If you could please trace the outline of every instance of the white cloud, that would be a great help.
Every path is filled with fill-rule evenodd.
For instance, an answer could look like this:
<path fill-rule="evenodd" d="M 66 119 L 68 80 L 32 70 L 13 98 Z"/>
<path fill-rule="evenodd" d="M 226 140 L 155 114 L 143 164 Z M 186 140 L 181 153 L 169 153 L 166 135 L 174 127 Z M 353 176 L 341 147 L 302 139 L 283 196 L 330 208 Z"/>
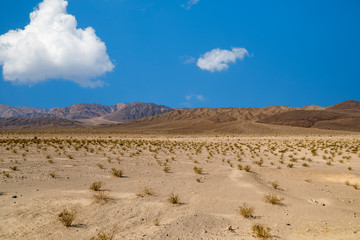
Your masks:
<path fill-rule="evenodd" d="M 187 108 L 191 108 L 192 107 L 194 103 L 202 102 L 206 102 L 207 100 L 208 99 L 201 94 L 187 94 L 189 95 L 185 95 L 186 102 L 181 103 L 182 106 Z"/>
<path fill-rule="evenodd" d="M 195 63 L 197 59 L 191 56 L 184 56 L 186 57 L 181 57 L 185 59 L 184 62 L 184 64 L 190 64 Z"/>
<path fill-rule="evenodd" d="M 92 87 L 101 86 L 104 82 L 97 80 L 91 80 L 113 70 L 114 66 L 111 62 L 106 52 L 106 46 L 96 35 L 94 29 L 90 27 L 83 29 L 77 28 L 77 23 L 74 16 L 67 14 L 67 8 L 68 2 L 65 0 L 44 0 L 30 15 L 30 23 L 24 29 L 12 30 L 5 34 L 0 36 L 0 65 L 3 65 L 3 74 L 4 80 L 20 84 L 35 84 L 50 79 L 64 79 L 72 81 L 84 87 Z"/>
<path fill-rule="evenodd" d="M 190 9 L 192 6 L 197 4 L 200 0 L 188 0 L 186 4 L 182 4 L 182 7 L 188 9 Z"/>
<path fill-rule="evenodd" d="M 233 47 L 231 51 L 227 50 L 223 50 L 218 48 L 207 52 L 198 59 L 196 64 L 200 69 L 205 70 L 212 72 L 217 71 L 221 71 L 225 70 L 229 68 L 229 63 L 235 63 L 237 59 L 243 60 L 245 56 L 249 55 L 247 50 L 244 48 L 234 48 Z"/>
<path fill-rule="evenodd" d="M 199 94 L 190 94 L 192 95 L 187 95 L 185 96 L 186 100 L 190 101 L 190 100 L 194 98 L 198 100 L 203 102 L 206 101 L 205 97 L 203 95 Z"/>

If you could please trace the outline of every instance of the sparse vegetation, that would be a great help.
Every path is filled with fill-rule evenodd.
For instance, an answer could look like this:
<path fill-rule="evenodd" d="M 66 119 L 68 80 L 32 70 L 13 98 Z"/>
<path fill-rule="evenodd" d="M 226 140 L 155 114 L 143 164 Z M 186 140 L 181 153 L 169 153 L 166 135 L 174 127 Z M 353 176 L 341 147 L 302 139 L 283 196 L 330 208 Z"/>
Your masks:
<path fill-rule="evenodd" d="M 93 182 L 90 187 L 91 190 L 96 191 L 100 191 L 101 188 L 103 184 L 103 182 L 99 181 L 95 182 Z"/>
<path fill-rule="evenodd" d="M 251 168 L 251 166 L 247 165 L 244 167 L 244 169 L 246 172 L 250 172 Z"/>
<path fill-rule="evenodd" d="M 267 239 L 271 238 L 271 234 L 270 233 L 271 229 L 268 227 L 263 226 L 265 225 L 260 224 L 256 224 L 252 226 L 252 230 L 254 235 L 258 238 L 263 239 Z"/>
<path fill-rule="evenodd" d="M 275 189 L 278 189 L 279 187 L 279 183 L 275 181 L 273 182 L 271 182 L 271 186 Z"/>
<path fill-rule="evenodd" d="M 250 207 L 245 203 L 244 202 L 242 206 L 239 206 L 239 211 L 240 215 L 241 215 L 246 218 L 253 218 L 254 216 L 254 207 Z"/>
<path fill-rule="evenodd" d="M 102 232 L 97 235 L 97 236 L 90 238 L 90 240 L 113 240 L 114 238 L 114 233 L 110 233 Z"/>
<path fill-rule="evenodd" d="M 168 196 L 168 201 L 172 204 L 179 204 L 180 202 L 179 203 L 179 198 L 178 194 L 171 193 L 169 197 Z"/>
<path fill-rule="evenodd" d="M 93 195 L 93 199 L 94 199 L 96 203 L 102 203 L 100 204 L 108 203 L 111 198 L 110 197 L 105 191 L 102 191 L 98 192 Z"/>
<path fill-rule="evenodd" d="M 165 173 L 169 173 L 171 169 L 169 166 L 165 166 L 163 169 L 163 170 Z"/>
<path fill-rule="evenodd" d="M 223 177 L 227 174 L 231 174 L 231 181 L 242 181 L 246 184 L 255 179 L 267 184 L 269 193 L 275 193 L 279 196 L 268 194 L 258 200 L 275 205 L 287 202 L 282 197 L 287 187 L 291 188 L 293 182 L 287 182 L 281 174 L 291 175 L 296 173 L 296 179 L 300 179 L 299 186 L 311 189 L 319 189 L 325 184 L 318 175 L 311 174 L 318 171 L 322 173 L 326 172 L 337 173 L 345 171 L 343 180 L 349 187 L 343 186 L 344 191 L 339 191 L 338 199 L 345 199 L 344 194 L 356 195 L 359 188 L 359 183 L 354 176 L 358 175 L 357 162 L 360 157 L 359 147 L 360 141 L 357 137 L 304 137 L 300 136 L 295 138 L 246 138 L 235 136 L 219 136 L 215 139 L 204 135 L 193 140 L 187 137 L 169 137 L 159 138 L 151 136 L 140 137 L 136 136 L 126 137 L 125 134 L 118 137 L 102 135 L 97 137 L 94 133 L 90 138 L 85 134 L 80 137 L 70 135 L 58 137 L 54 134 L 50 138 L 45 134 L 38 138 L 4 135 L 0 140 L 0 159 L 2 170 L 0 180 L 14 184 L 35 179 L 40 176 L 45 183 L 70 184 L 77 182 L 77 186 L 82 186 L 85 178 L 91 179 L 84 187 L 98 192 L 91 192 L 88 197 L 93 201 L 100 203 L 109 203 L 109 193 L 100 181 L 88 186 L 98 178 L 89 178 L 99 176 L 100 180 L 112 182 L 111 187 L 121 187 L 125 184 L 134 184 L 123 191 L 131 192 L 130 187 L 137 189 L 138 184 L 145 184 L 160 190 L 159 196 L 164 196 L 163 201 L 168 201 L 173 204 L 179 204 L 179 195 L 162 195 L 166 189 L 172 189 L 176 192 L 181 182 L 177 180 L 191 181 L 186 183 L 195 192 L 207 193 L 218 176 Z M 150 202 L 157 202 L 157 196 L 149 198 L 154 194 L 151 188 L 141 188 L 136 195 L 146 199 L 133 199 L 140 207 Z M 254 218 L 254 209 L 248 199 L 244 198 L 250 205 L 240 202 L 236 212 L 245 218 Z M 113 176 L 122 176 L 116 168 L 129 169 L 130 178 L 117 181 Z M 144 216 L 143 222 L 158 225 L 153 219 L 157 217 L 161 217 L 163 213 L 159 211 L 158 215 Z M 328 181 L 326 190 L 335 195 L 334 190 L 338 184 L 333 181 Z M 162 178 L 161 182 L 167 185 L 165 189 L 161 189 L 158 179 L 153 182 L 152 176 Z M 130 201 L 121 201 L 121 208 L 127 208 Z M 161 171 L 170 172 L 170 167 L 179 174 L 166 174 Z M 347 208 L 352 209 L 357 204 L 345 203 Z M 147 175 L 144 181 L 138 181 L 142 174 Z M 92 205 L 96 208 L 106 208 L 106 206 Z M 239 172 L 243 170 L 249 172 L 253 169 L 253 173 Z M 314 184 L 307 184 L 313 180 L 305 178 L 313 178 Z M 16 171 L 19 167 L 21 171 L 13 172 L 12 167 Z M 77 160 L 69 160 L 69 155 Z M 305 169 L 310 166 L 315 169 Z M 230 169 L 235 166 L 238 170 Z M 314 199 L 314 203 L 320 204 Z M 84 173 L 85 169 L 90 171 Z"/>
<path fill-rule="evenodd" d="M 255 161 L 253 162 L 259 166 L 262 166 L 263 164 L 263 160 L 262 159 L 258 161 Z"/>
<path fill-rule="evenodd" d="M 10 167 L 11 170 L 16 171 L 18 170 L 17 166 L 14 166 Z"/>
<path fill-rule="evenodd" d="M 156 193 L 153 191 L 153 189 L 146 187 L 145 188 L 138 192 L 136 195 L 140 197 L 151 196 L 152 196 Z"/>
<path fill-rule="evenodd" d="M 69 227 L 71 226 L 76 216 L 76 212 L 77 211 L 73 210 L 64 209 L 58 216 L 59 221 L 64 225 L 64 226 Z"/>
<path fill-rule="evenodd" d="M 284 199 L 283 197 L 278 197 L 274 194 L 265 194 L 264 197 L 265 202 L 270 203 L 274 205 L 278 205 L 282 204 L 282 203 Z"/>
<path fill-rule="evenodd" d="M 112 175 L 116 177 L 122 177 L 123 175 L 123 174 L 122 170 L 119 170 L 115 168 L 112 168 L 111 171 L 112 171 Z"/>
<path fill-rule="evenodd" d="M 195 165 L 194 170 L 194 172 L 198 174 L 202 174 L 203 172 L 203 168 L 197 167 Z"/>
<path fill-rule="evenodd" d="M 155 219 L 154 220 L 154 225 L 156 226 L 160 226 L 160 222 L 158 218 L 157 218 Z"/>

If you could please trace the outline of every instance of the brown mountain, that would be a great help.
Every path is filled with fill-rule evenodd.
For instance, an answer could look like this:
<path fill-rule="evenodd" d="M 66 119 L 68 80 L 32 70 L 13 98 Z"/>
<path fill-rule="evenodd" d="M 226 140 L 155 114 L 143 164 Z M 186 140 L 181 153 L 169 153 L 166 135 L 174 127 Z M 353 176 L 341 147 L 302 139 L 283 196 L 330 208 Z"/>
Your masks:
<path fill-rule="evenodd" d="M 282 125 L 299 127 L 314 128 L 334 130 L 356 131 L 360 131 L 360 102 L 352 100 L 350 100 L 326 108 L 320 111 L 316 110 L 309 110 L 305 111 L 301 110 L 285 112 L 266 117 L 257 121 L 262 123 Z"/>
<path fill-rule="evenodd" d="M 360 102 L 358 101 L 352 100 L 348 100 L 334 105 L 327 108 L 325 109 L 330 110 L 360 110 Z"/>
<path fill-rule="evenodd" d="M 152 116 L 166 112 L 173 111 L 174 109 L 166 106 L 147 103 L 135 102 L 137 103 L 122 103 L 110 106 L 92 103 L 89 104 L 85 103 L 76 104 L 69 107 L 54 108 L 48 109 L 25 107 L 14 107 L 6 105 L 0 105 L 0 117 L 5 118 L 17 117 L 20 118 L 59 118 L 71 120 L 80 120 L 97 119 L 100 124 L 102 119 L 106 122 L 109 120 L 117 122 L 125 122 L 135 120 L 144 117 Z"/>
<path fill-rule="evenodd" d="M 215 108 L 217 109 L 202 108 L 182 110 L 177 110 L 162 114 L 144 118 L 117 127 L 125 132 L 129 129 L 133 131 L 144 132 L 188 133 L 267 133 L 272 134 L 278 132 L 282 132 L 285 126 L 293 127 L 312 128 L 336 130 L 356 131 L 360 131 L 360 124 L 356 107 L 359 102 L 353 101 L 345 101 L 347 102 L 335 105 L 335 110 L 330 107 L 322 107 L 314 105 L 299 108 L 279 106 L 256 108 Z M 352 108 L 350 112 L 348 108 Z M 293 129 L 291 131 L 297 131 Z"/>
<path fill-rule="evenodd" d="M 82 124 L 79 122 L 66 119 L 54 118 L 23 118 L 14 117 L 10 118 L 0 118 L 0 128 L 3 129 L 40 129 L 57 128 L 81 128 Z"/>
<path fill-rule="evenodd" d="M 14 114 L 25 116 L 39 116 L 46 115 L 84 122 L 89 124 L 91 120 L 95 124 L 103 124 L 100 130 L 108 131 L 133 132 L 190 134 L 195 133 L 249 133 L 274 134 L 284 132 L 294 132 L 301 131 L 298 127 L 302 128 L 301 132 L 308 131 L 306 129 L 321 129 L 355 131 L 360 131 L 360 102 L 350 100 L 328 107 L 322 107 L 314 105 L 300 108 L 279 106 L 256 108 L 202 108 L 177 110 L 165 106 L 138 102 L 106 106 L 98 104 L 77 104 L 70 107 L 49 109 L 15 108 L 4 105 L 0 105 L 0 114 Z M 24 122 L 13 119 L 12 122 L 20 125 Z M 5 125 L 0 120 L 0 128 Z M 74 126 L 78 126 L 79 122 L 75 122 Z M 121 124 L 113 124 L 117 122 L 125 122 Z M 12 123 L 6 122 L 7 126 Z M 68 122 L 68 126 L 73 126 Z M 26 122 L 28 126 L 31 124 Z"/>
<path fill-rule="evenodd" d="M 105 116 L 104 119 L 110 120 L 113 121 L 121 121 L 126 122 L 135 120 L 146 117 L 152 116 L 173 111 L 175 109 L 162 105 L 158 105 L 151 103 L 146 103 L 136 102 L 134 103 L 116 105 L 116 109 L 117 110 L 112 113 Z"/>
<path fill-rule="evenodd" d="M 212 134 L 223 133 L 274 133 L 271 126 L 264 126 L 264 124 L 257 123 L 256 121 L 269 116 L 280 113 L 303 109 L 304 108 L 299 108 L 279 106 L 271 106 L 273 107 L 253 108 L 217 108 L 213 109 L 207 108 L 201 108 L 181 110 L 177 110 L 162 114 L 144 118 L 122 125 L 117 125 L 117 130 L 124 131 L 128 131 L 129 130 L 139 132 L 162 133 L 187 134 L 196 133 L 208 133 Z M 317 106 L 316 107 L 312 106 L 311 109 L 323 109 Z"/>
<path fill-rule="evenodd" d="M 215 123 L 219 123 L 233 121 L 241 120 L 246 121 L 252 121 L 260 119 L 266 116 L 269 116 L 278 113 L 290 111 L 298 108 L 287 107 L 279 106 L 274 107 L 252 108 L 217 108 L 213 109 L 207 108 L 201 108 L 182 110 L 178 110 L 159 115 L 154 116 L 145 118 L 138 120 L 144 122 L 167 121 L 201 120 L 207 120 Z"/>

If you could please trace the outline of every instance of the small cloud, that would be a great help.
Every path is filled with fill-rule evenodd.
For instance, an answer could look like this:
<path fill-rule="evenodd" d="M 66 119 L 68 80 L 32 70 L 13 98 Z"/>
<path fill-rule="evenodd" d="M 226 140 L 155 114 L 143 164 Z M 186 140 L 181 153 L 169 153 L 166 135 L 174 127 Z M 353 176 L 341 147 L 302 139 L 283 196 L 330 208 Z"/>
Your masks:
<path fill-rule="evenodd" d="M 192 6 L 197 4 L 200 0 L 188 0 L 186 4 L 182 4 L 181 6 L 186 9 L 191 9 Z"/>
<path fill-rule="evenodd" d="M 190 108 L 197 102 L 205 102 L 207 99 L 201 94 L 188 94 L 190 95 L 185 95 L 185 97 L 186 101 L 180 104 L 184 107 L 189 108 Z"/>
<path fill-rule="evenodd" d="M 35 84 L 50 79 L 63 79 L 72 81 L 84 87 L 96 87 L 101 86 L 105 83 L 99 80 L 92 80 L 108 72 L 113 70 L 114 66 L 107 55 L 105 43 L 100 40 L 95 33 L 94 29 L 90 27 L 83 29 L 77 28 L 77 22 L 74 16 L 67 13 L 68 2 L 65 0 L 45 0 L 39 4 L 39 8 L 34 10 L 30 15 L 30 23 L 23 29 L 12 30 L 0 36 L 0 63 L 3 67 L 3 74 L 4 80 L 19 84 Z"/>
<path fill-rule="evenodd" d="M 187 95 L 185 96 L 186 100 L 190 101 L 192 99 L 197 99 L 198 101 L 202 101 L 202 102 L 206 101 L 205 97 L 203 95 L 199 94 L 190 94 L 192 95 Z"/>
<path fill-rule="evenodd" d="M 184 62 L 184 64 L 191 64 L 196 62 L 198 60 L 194 57 L 190 56 L 184 56 L 186 57 L 182 57 L 182 58 Z"/>
<path fill-rule="evenodd" d="M 245 56 L 249 55 L 247 50 L 244 48 L 234 48 L 233 47 L 231 51 L 227 50 L 223 50 L 218 48 L 205 53 L 198 59 L 196 64 L 200 69 L 210 71 L 210 72 L 221 71 L 225 70 L 229 68 L 229 63 L 235 63 L 237 59 L 243 60 Z"/>

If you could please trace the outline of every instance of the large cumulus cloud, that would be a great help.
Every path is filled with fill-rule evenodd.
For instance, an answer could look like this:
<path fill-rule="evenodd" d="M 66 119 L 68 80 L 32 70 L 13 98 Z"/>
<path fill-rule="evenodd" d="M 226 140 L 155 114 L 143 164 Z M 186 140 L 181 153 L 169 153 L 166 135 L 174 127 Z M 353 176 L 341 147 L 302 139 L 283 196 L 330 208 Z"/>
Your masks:
<path fill-rule="evenodd" d="M 3 76 L 4 80 L 20 84 L 33 84 L 50 79 L 63 79 L 70 80 L 84 87 L 95 87 L 103 84 L 100 80 L 93 80 L 106 73 L 113 70 L 114 66 L 110 60 L 106 50 L 105 44 L 97 37 L 93 28 L 79 29 L 75 17 L 67 13 L 67 8 L 68 2 L 65 0 L 44 0 L 30 15 L 30 23 L 24 29 L 12 30 L 0 36 L 0 63 L 3 67 Z"/>

